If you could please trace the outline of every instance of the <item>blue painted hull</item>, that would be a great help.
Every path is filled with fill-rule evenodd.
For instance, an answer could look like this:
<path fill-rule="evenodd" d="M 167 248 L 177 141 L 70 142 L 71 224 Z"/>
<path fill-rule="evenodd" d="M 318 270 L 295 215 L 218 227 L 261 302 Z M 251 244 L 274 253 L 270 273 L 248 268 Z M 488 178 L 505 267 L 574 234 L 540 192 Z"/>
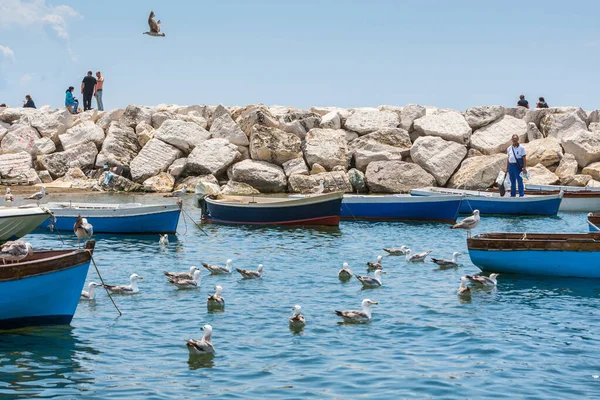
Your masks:
<path fill-rule="evenodd" d="M 89 268 L 89 261 L 82 264 L 58 271 L 46 273 L 15 280 L 0 282 L 0 329 L 12 329 L 29 326 L 64 324 L 70 323 L 76 310 Z"/>
<path fill-rule="evenodd" d="M 485 272 L 490 272 L 512 274 L 585 278 L 600 278 L 600 251 L 578 251 L 556 250 L 502 250 L 471 250 L 469 252 L 472 263 Z"/>
<path fill-rule="evenodd" d="M 141 233 L 145 234 L 158 233 L 176 233 L 178 223 L 180 214 L 180 210 L 166 212 L 127 216 L 104 216 L 96 217 L 83 215 L 94 228 L 94 233 L 113 233 L 128 234 Z M 55 229 L 63 231 L 73 231 L 73 227 L 75 223 L 77 216 L 57 216 L 56 220 L 53 224 Z M 41 224 L 38 228 L 49 229 L 52 222 L 49 218 L 48 220 Z"/>
<path fill-rule="evenodd" d="M 459 212 L 461 201 L 460 199 L 442 199 L 435 201 L 430 200 L 430 198 L 422 197 L 423 201 L 414 201 L 416 197 L 396 197 L 394 201 L 380 202 L 377 196 L 362 196 L 359 201 L 352 201 L 352 197 L 346 198 L 342 201 L 341 218 L 348 218 L 383 220 L 427 221 L 451 223 L 455 222 Z M 393 196 L 390 196 L 390 200 L 394 200 Z"/>
<path fill-rule="evenodd" d="M 475 209 L 479 210 L 481 215 L 532 215 L 555 216 L 557 215 L 561 202 L 561 198 L 555 198 L 532 202 L 510 201 L 494 201 L 481 197 L 482 198 L 466 197 L 462 203 L 460 209 L 460 214 L 472 214 Z"/>

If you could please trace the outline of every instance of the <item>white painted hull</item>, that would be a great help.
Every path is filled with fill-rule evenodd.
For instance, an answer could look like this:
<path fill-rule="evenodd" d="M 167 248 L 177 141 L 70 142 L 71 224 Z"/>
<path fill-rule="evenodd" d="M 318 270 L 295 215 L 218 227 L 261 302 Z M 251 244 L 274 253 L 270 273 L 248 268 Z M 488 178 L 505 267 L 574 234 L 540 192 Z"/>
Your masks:
<path fill-rule="evenodd" d="M 38 207 L 13 208 L 9 207 L 0 207 L 0 241 L 14 240 L 22 237 L 36 229 L 40 224 L 50 217 L 50 214 L 44 210 Z"/>
<path fill-rule="evenodd" d="M 585 198 L 571 197 L 564 197 L 562 201 L 560 206 L 559 211 L 564 212 L 600 212 L 600 195 L 597 197 L 589 197 Z"/>

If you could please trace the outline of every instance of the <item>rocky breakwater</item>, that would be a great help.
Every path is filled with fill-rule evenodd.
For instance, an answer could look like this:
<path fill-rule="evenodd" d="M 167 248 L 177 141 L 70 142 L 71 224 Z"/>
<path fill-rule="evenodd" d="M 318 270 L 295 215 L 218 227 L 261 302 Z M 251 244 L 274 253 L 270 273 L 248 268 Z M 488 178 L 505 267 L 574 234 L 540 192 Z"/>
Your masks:
<path fill-rule="evenodd" d="M 313 107 L 307 110 L 280 106 L 268 107 L 260 104 L 243 107 L 161 105 L 153 107 L 131 105 L 125 108 L 102 112 L 92 111 L 71 115 L 64 109 L 42 109 L 0 108 L 0 179 L 7 184 L 42 184 L 94 190 L 168 192 L 181 187 L 185 183 L 191 192 L 199 181 L 219 186 L 224 193 L 235 194 L 276 193 L 286 192 L 307 193 L 315 191 L 322 179 L 327 191 L 387 193 L 399 193 L 423 186 L 444 186 L 456 188 L 483 189 L 492 186 L 499 171 L 506 167 L 506 150 L 513 134 L 517 134 L 527 149 L 531 183 L 600 186 L 600 110 L 585 111 L 577 107 L 562 107 L 530 110 L 497 106 L 483 106 L 461 111 L 415 105 L 362 108 Z M 118 174 L 106 181 L 104 165 L 110 166 Z"/>

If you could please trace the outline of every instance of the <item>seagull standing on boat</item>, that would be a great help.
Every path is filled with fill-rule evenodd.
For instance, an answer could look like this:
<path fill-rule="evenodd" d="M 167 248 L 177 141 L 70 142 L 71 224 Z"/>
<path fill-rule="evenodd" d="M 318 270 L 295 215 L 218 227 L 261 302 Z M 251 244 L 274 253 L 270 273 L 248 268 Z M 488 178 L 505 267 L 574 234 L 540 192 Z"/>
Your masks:
<path fill-rule="evenodd" d="M 74 225 L 74 232 L 78 239 L 78 244 L 79 248 L 81 239 L 85 239 L 90 238 L 93 234 L 93 226 L 89 223 L 88 223 L 87 219 L 80 216 L 78 216 Z"/>
<path fill-rule="evenodd" d="M 213 346 L 211 342 L 212 336 L 212 326 L 207 324 L 200 329 L 204 331 L 204 334 L 201 340 L 190 339 L 186 341 L 186 345 L 191 356 L 192 355 L 201 355 L 212 354 L 215 352 Z"/>
<path fill-rule="evenodd" d="M 166 195 L 163 197 L 182 197 L 186 194 L 187 190 L 187 184 L 184 184 L 180 189 L 173 191 L 173 192 Z"/>
<path fill-rule="evenodd" d="M 198 270 L 200 269 L 195 266 L 191 266 L 189 270 L 189 274 L 188 272 L 169 272 L 165 271 L 163 272 L 165 276 L 169 279 L 193 279 L 193 275 L 196 270 L 200 271 Z"/>
<path fill-rule="evenodd" d="M 136 281 L 144 279 L 135 273 L 130 276 L 130 285 L 122 285 L 118 286 L 110 285 L 104 285 L 105 288 L 116 294 L 134 294 L 140 292 Z"/>
<path fill-rule="evenodd" d="M 454 252 L 451 260 L 434 258 L 435 257 L 431 257 L 431 260 L 441 268 L 454 268 L 458 266 L 457 259 L 457 257 L 462 255 L 462 253 L 458 252 Z"/>
<path fill-rule="evenodd" d="M 99 287 L 103 285 L 101 285 L 95 282 L 90 282 L 88 285 L 88 291 L 82 290 L 80 298 L 86 300 L 95 300 L 95 287 Z"/>
<path fill-rule="evenodd" d="M 19 240 L 17 241 L 9 241 L 3 244 L 0 248 L 0 260 L 1 258 L 4 265 L 7 261 L 11 262 L 18 262 L 24 259 L 29 255 L 33 253 L 33 249 L 30 243 Z"/>
<path fill-rule="evenodd" d="M 488 277 L 482 275 L 468 276 L 467 274 L 466 278 L 477 286 L 481 287 L 492 288 L 497 286 L 497 276 L 499 276 L 499 274 L 495 273 L 493 273 Z"/>
<path fill-rule="evenodd" d="M 10 188 L 6 188 L 6 193 L 4 197 L 5 202 L 6 206 L 11 206 L 14 201 L 14 197 L 11 192 L 11 190 Z"/>
<path fill-rule="evenodd" d="M 242 275 L 244 279 L 253 279 L 262 278 L 263 265 L 259 263 L 257 271 L 249 270 L 242 269 L 236 268 L 237 272 L 241 274 Z"/>
<path fill-rule="evenodd" d="M 405 253 L 405 259 L 407 263 L 420 262 L 424 262 L 427 256 L 432 252 L 431 250 L 424 252 L 412 254 L 411 250 L 407 249 Z"/>
<path fill-rule="evenodd" d="M 478 225 L 480 221 L 480 214 L 479 210 L 474 210 L 473 215 L 466 218 L 451 227 L 451 229 L 460 229 L 467 230 L 468 232 L 468 237 L 470 237 L 471 231 L 473 229 L 478 226 Z"/>
<path fill-rule="evenodd" d="M 180 289 L 191 289 L 198 288 L 200 284 L 200 279 L 201 271 L 197 269 L 193 272 L 193 278 L 191 279 L 169 278 L 168 277 L 168 281 L 176 286 Z"/>
<path fill-rule="evenodd" d="M 35 200 L 39 206 L 40 199 L 41 201 L 46 195 L 46 187 L 44 186 L 43 185 L 40 192 L 37 192 L 30 196 L 25 198 L 27 200 Z"/>
<path fill-rule="evenodd" d="M 386 274 L 386 272 L 381 270 L 376 270 L 374 273 L 374 277 L 367 276 L 363 276 L 355 275 L 357 279 L 361 282 L 364 288 L 374 288 L 382 286 L 381 275 L 382 274 Z"/>
<path fill-rule="evenodd" d="M 462 276 L 460 280 L 460 285 L 457 293 L 459 297 L 460 296 L 466 297 L 471 295 L 471 290 L 467 285 L 468 279 L 466 276 Z"/>
<path fill-rule="evenodd" d="M 338 278 L 343 281 L 345 281 L 349 280 L 352 276 L 353 274 L 351 270 L 349 269 L 348 264 L 349 263 L 345 262 L 344 261 L 342 269 L 339 270 L 338 274 Z"/>
<path fill-rule="evenodd" d="M 302 314 L 302 310 L 300 305 L 295 305 L 293 309 L 293 315 L 289 318 L 289 322 L 290 328 L 295 329 L 300 329 L 305 327 L 306 323 L 305 318 Z"/>
<path fill-rule="evenodd" d="M 154 19 L 155 15 L 153 11 L 151 11 L 148 20 L 149 29 L 151 29 L 147 32 L 142 33 L 151 36 L 159 37 L 163 37 L 167 36 L 165 34 L 160 32 L 160 26 L 161 22 L 160 20 L 156 21 Z"/>
<path fill-rule="evenodd" d="M 215 292 L 213 295 L 209 295 L 207 301 L 207 306 L 216 308 L 219 307 L 224 307 L 225 303 L 224 299 L 221 294 L 223 290 L 224 289 L 220 286 L 219 285 L 215 286 Z"/>
<path fill-rule="evenodd" d="M 319 183 L 319 185 L 315 191 L 315 194 L 322 194 L 324 192 L 325 188 L 324 184 L 324 180 L 320 180 Z"/>
<path fill-rule="evenodd" d="M 159 234 L 160 239 L 159 240 L 159 245 L 164 246 L 168 246 L 169 244 L 168 234 Z"/>
<path fill-rule="evenodd" d="M 379 303 L 373 301 L 369 299 L 364 299 L 361 304 L 362 308 L 362 311 L 353 310 L 345 311 L 335 311 L 336 315 L 340 316 L 345 322 L 350 323 L 365 323 L 370 322 L 371 318 L 371 311 L 370 307 Z"/>
<path fill-rule="evenodd" d="M 390 255 L 405 255 L 408 248 L 407 246 L 403 245 L 399 248 L 383 248 L 384 252 L 385 251 Z"/>
<path fill-rule="evenodd" d="M 377 261 L 375 262 L 367 262 L 367 270 L 370 271 L 375 270 L 379 270 L 383 269 L 382 262 L 382 258 L 384 258 L 380 255 L 377 256 Z"/>
<path fill-rule="evenodd" d="M 202 266 L 206 268 L 209 271 L 211 275 L 222 275 L 231 274 L 231 265 L 232 261 L 233 260 L 229 259 L 226 262 L 226 266 L 222 266 L 214 265 L 206 263 L 202 263 Z"/>

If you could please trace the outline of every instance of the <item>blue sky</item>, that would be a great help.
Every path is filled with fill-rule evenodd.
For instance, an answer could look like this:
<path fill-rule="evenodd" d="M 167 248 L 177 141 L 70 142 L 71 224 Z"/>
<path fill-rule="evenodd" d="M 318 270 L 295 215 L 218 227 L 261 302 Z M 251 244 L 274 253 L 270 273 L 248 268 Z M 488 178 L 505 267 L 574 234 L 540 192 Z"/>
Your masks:
<path fill-rule="evenodd" d="M 106 109 L 133 104 L 155 105 L 160 103 L 241 105 L 256 103 L 291 105 L 304 108 L 314 105 L 334 105 L 346 107 L 415 103 L 463 110 L 473 105 L 496 104 L 513 106 L 523 92 L 531 102 L 543 95 L 550 105 L 578 105 L 586 109 L 600 109 L 600 25 L 597 20 L 600 10 L 599 1 L 533 1 L 514 3 L 484 1 L 381 1 L 324 0 L 318 1 L 252 0 L 227 1 L 49 0 L 0 0 L 0 101 L 18 107 L 28 92 L 39 105 L 63 106 L 65 89 L 70 85 L 78 87 L 87 69 L 101 70 L 106 77 L 104 100 Z M 167 36 L 161 39 L 143 35 L 149 11 L 154 10 Z"/>

